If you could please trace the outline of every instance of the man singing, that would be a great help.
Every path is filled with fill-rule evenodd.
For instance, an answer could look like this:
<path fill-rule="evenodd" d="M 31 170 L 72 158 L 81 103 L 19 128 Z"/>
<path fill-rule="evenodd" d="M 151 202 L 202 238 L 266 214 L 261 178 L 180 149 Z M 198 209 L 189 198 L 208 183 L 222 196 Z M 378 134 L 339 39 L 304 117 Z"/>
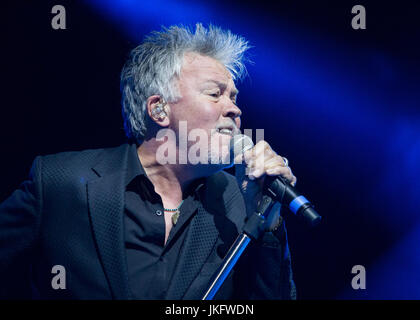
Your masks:
<path fill-rule="evenodd" d="M 174 26 L 152 34 L 133 50 L 122 71 L 121 80 L 123 117 L 128 143 L 115 148 L 63 153 L 36 157 L 29 177 L 0 207 L 0 290 L 3 298 L 82 299 L 201 299 L 212 277 L 249 216 L 253 214 L 262 198 L 262 186 L 266 176 L 281 176 L 294 185 L 297 181 L 284 158 L 276 154 L 265 141 L 260 141 L 250 150 L 238 156 L 235 177 L 222 170 L 232 165 L 228 148 L 232 137 L 239 132 L 241 111 L 236 102 L 238 92 L 234 82 L 244 74 L 243 56 L 249 45 L 243 38 L 214 26 L 204 27 L 198 23 L 194 32 L 184 27 Z M 278 227 L 250 244 L 216 295 L 214 299 L 296 299 L 284 222 L 278 214 Z M 52 271 L 55 266 L 60 266 L 61 278 Z M 273 206 L 278 213 L 280 206 Z"/>

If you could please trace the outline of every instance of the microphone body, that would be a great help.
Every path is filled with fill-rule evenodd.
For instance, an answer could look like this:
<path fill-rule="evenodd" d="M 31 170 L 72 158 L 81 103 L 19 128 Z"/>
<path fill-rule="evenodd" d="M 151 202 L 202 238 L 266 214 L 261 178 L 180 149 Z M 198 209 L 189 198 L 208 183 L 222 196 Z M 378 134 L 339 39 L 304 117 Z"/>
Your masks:
<path fill-rule="evenodd" d="M 283 205 L 285 205 L 297 216 L 303 219 L 308 225 L 313 226 L 319 224 L 322 218 L 315 210 L 313 205 L 294 187 L 286 180 L 281 177 L 266 176 L 266 180 L 263 192 Z M 252 148 L 254 144 L 248 136 L 240 134 L 233 137 L 230 144 L 231 156 L 234 157 Z"/>
<path fill-rule="evenodd" d="M 296 188 L 294 187 L 282 177 L 278 177 L 271 179 L 269 179 L 273 177 L 266 177 L 271 181 L 265 185 L 265 193 L 270 196 L 277 201 L 285 205 L 297 216 L 302 218 L 305 222 L 311 226 L 315 226 L 319 224 L 322 218 L 315 210 L 314 207 L 310 201 L 296 190 Z"/>

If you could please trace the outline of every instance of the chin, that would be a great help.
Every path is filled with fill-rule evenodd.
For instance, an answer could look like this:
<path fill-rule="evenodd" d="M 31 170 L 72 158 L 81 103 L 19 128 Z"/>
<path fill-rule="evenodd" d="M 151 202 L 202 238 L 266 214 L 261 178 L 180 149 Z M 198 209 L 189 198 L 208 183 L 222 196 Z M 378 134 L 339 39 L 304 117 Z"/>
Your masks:
<path fill-rule="evenodd" d="M 232 138 L 232 136 L 225 134 L 223 134 L 212 132 L 211 138 L 209 142 L 208 149 L 208 166 L 215 166 L 221 168 L 221 169 L 232 166 L 233 162 L 233 159 L 230 159 L 230 141 Z"/>
<path fill-rule="evenodd" d="M 233 159 L 231 159 L 229 150 L 228 146 L 221 146 L 222 152 L 219 150 L 215 150 L 213 153 L 212 150 L 209 154 L 209 164 L 212 165 L 217 165 L 223 167 L 229 167 L 233 165 Z"/>

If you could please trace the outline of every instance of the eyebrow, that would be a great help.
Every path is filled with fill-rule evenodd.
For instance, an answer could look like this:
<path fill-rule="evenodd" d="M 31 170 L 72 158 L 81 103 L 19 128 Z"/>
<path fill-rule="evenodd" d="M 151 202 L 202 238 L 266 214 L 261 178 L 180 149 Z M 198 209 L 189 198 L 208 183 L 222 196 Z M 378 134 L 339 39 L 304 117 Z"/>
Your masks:
<path fill-rule="evenodd" d="M 228 86 L 224 83 L 213 79 L 208 79 L 210 80 L 207 80 L 203 83 L 207 83 L 209 82 L 217 84 L 217 85 L 223 89 L 223 92 L 227 87 Z M 234 87 L 231 92 L 231 96 L 237 96 L 239 92 L 239 90 L 235 87 Z"/>

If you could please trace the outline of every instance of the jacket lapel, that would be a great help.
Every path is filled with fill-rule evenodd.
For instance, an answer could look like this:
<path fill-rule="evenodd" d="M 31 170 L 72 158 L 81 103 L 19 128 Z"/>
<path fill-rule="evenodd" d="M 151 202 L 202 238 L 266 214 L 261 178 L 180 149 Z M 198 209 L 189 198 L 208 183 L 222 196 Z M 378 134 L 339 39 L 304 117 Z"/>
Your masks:
<path fill-rule="evenodd" d="M 183 246 L 179 255 L 178 262 L 176 266 L 166 295 L 166 299 L 173 300 L 178 300 L 183 298 L 186 292 L 193 281 L 198 275 L 201 269 L 211 252 L 215 244 L 219 234 L 213 220 L 214 216 L 205 210 L 203 206 L 199 205 L 198 211 L 192 220 Z"/>
<path fill-rule="evenodd" d="M 93 169 L 100 176 L 88 182 L 88 197 L 89 211 L 93 228 L 93 231 L 102 264 L 111 289 L 113 299 L 129 299 L 128 274 L 124 243 L 123 224 L 123 218 L 125 187 L 125 177 L 128 147 L 125 145 L 120 148 L 115 149 L 115 154 L 110 154 L 108 158 L 104 157 L 107 161 L 103 161 Z"/>

